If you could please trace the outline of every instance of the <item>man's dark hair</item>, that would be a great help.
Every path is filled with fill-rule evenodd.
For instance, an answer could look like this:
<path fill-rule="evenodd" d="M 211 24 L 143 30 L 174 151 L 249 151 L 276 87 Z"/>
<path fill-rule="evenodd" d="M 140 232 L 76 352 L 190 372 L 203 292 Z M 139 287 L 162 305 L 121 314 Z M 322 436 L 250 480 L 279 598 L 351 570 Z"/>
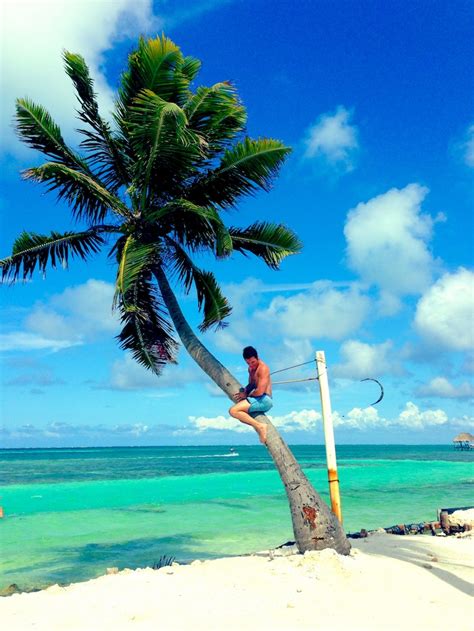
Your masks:
<path fill-rule="evenodd" d="M 258 355 L 257 351 L 254 347 L 250 346 L 248 346 L 243 349 L 243 357 L 244 359 L 248 359 L 252 357 L 254 357 L 258 359 Z"/>

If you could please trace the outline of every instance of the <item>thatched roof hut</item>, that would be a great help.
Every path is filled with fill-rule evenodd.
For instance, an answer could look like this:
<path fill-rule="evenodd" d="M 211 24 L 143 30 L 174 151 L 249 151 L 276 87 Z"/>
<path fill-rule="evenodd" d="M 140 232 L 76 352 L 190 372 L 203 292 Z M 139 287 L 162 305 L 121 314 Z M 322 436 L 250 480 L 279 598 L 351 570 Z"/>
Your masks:
<path fill-rule="evenodd" d="M 474 435 L 471 434 L 467 432 L 463 433 L 461 433 L 456 436 L 453 440 L 453 442 L 469 442 L 474 441 Z"/>
<path fill-rule="evenodd" d="M 465 432 L 457 435 L 453 440 L 454 447 L 458 449 L 465 450 L 469 450 L 474 449 L 474 435 L 467 432 Z"/>

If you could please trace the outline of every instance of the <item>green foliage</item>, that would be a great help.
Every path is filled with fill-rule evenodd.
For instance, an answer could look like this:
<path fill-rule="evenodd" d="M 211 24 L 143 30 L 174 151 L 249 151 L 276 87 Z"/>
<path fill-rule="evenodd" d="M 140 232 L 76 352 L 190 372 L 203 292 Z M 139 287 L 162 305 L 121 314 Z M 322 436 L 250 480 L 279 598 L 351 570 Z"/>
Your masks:
<path fill-rule="evenodd" d="M 278 141 L 270 139 L 264 139 L 254 140 L 247 138 L 242 142 L 238 143 L 231 149 L 225 151 L 220 164 L 217 168 L 209 171 L 199 178 L 191 186 L 189 190 L 189 198 L 198 203 L 213 203 L 223 207 L 235 205 L 240 196 L 254 192 L 259 188 L 268 190 L 272 181 L 282 164 L 284 160 L 291 150 Z"/>
<path fill-rule="evenodd" d="M 289 255 L 297 253 L 302 249 L 302 244 L 293 232 L 281 224 L 272 224 L 265 222 L 257 222 L 245 229 L 233 228 L 229 228 L 229 233 L 232 239 L 234 249 L 245 254 L 249 252 L 264 260 L 267 265 L 274 269 L 278 269 L 281 261 Z"/>
<path fill-rule="evenodd" d="M 83 219 L 94 224 L 105 219 L 109 211 L 122 217 L 130 217 L 131 213 L 123 202 L 98 182 L 95 178 L 60 163 L 49 162 L 39 167 L 29 169 L 23 172 L 23 178 L 37 182 L 48 184 L 48 191 L 57 191 L 58 199 L 66 199 L 76 219 Z"/>
<path fill-rule="evenodd" d="M 80 106 L 79 115 L 80 120 L 88 125 L 88 128 L 78 130 L 87 138 L 80 145 L 87 151 L 89 164 L 96 169 L 98 177 L 115 193 L 121 185 L 127 185 L 130 179 L 127 169 L 127 157 L 119 138 L 114 135 L 110 125 L 100 115 L 92 80 L 87 66 L 84 59 L 80 55 L 64 51 L 64 59 L 66 72 L 73 82 Z"/>
<path fill-rule="evenodd" d="M 199 327 L 203 332 L 213 326 L 224 326 L 224 320 L 231 312 L 231 308 L 227 300 L 222 293 L 213 274 L 199 269 L 193 263 L 191 259 L 184 250 L 175 242 L 168 238 L 168 242 L 174 250 L 172 260 L 179 279 L 183 284 L 187 293 L 188 293 L 194 284 L 197 294 L 198 308 L 203 311 L 204 317 L 203 323 Z"/>
<path fill-rule="evenodd" d="M 2 273 L 2 279 L 14 281 L 20 278 L 24 280 L 32 276 L 37 267 L 40 272 L 45 273 L 48 266 L 55 268 L 59 264 L 67 268 L 69 258 L 76 256 L 86 261 L 90 254 L 96 254 L 104 242 L 99 230 L 92 229 L 88 231 L 77 233 L 67 232 L 63 234 L 51 232 L 50 236 L 24 232 L 14 242 L 11 256 L 0 261 L 0 265 Z"/>
<path fill-rule="evenodd" d="M 116 287 L 116 295 L 120 295 L 125 296 L 135 284 L 143 274 L 147 272 L 155 261 L 153 256 L 157 247 L 153 244 L 142 243 L 132 235 L 128 235 L 125 239 L 121 253 L 117 276 Z"/>
<path fill-rule="evenodd" d="M 129 351 L 138 363 L 158 374 L 167 363 L 175 363 L 178 349 L 178 345 L 174 339 L 172 326 L 169 322 L 166 309 L 163 304 L 156 287 L 152 282 L 150 272 L 141 275 L 124 294 L 119 293 L 116 299 L 116 307 L 119 311 L 123 328 L 117 338 L 122 349 Z"/>
<path fill-rule="evenodd" d="M 269 189 L 291 149 L 278 140 L 245 138 L 246 112 L 233 85 L 227 81 L 193 88 L 201 64 L 197 59 L 187 56 L 168 38 L 162 36 L 152 39 L 140 38 L 137 48 L 129 55 L 127 68 L 123 74 L 111 122 L 101 116 L 89 69 L 82 56 L 66 51 L 63 56 L 66 72 L 72 81 L 78 101 L 82 156 L 68 147 L 59 128 L 45 109 L 27 99 L 17 100 L 16 122 L 19 138 L 49 158 L 43 165 L 25 170 L 24 178 L 44 185 L 70 206 L 74 219 L 89 226 L 82 231 L 41 235 L 23 233 L 14 244 L 12 255 L 0 262 L 3 277 L 12 280 L 31 277 L 36 269 L 44 273 L 48 266 L 67 265 L 69 258 L 78 257 L 85 260 L 107 242 L 105 237 L 114 238 L 110 252 L 118 264 L 114 304 L 121 316 L 122 330 L 118 337 L 121 347 L 130 351 L 138 362 L 157 373 L 165 363 L 175 361 L 177 347 L 167 309 L 157 285 L 157 271 L 173 274 L 188 293 L 194 286 L 203 319 L 201 330 L 224 325 L 231 309 L 213 274 L 197 267 L 192 258 L 199 252 L 209 252 L 221 260 L 236 252 L 255 255 L 272 268 L 277 268 L 284 258 L 301 250 L 301 245 L 294 233 L 283 225 L 257 221 L 247 228 L 227 227 L 222 218 L 222 209 L 236 206 L 242 196 Z"/>
<path fill-rule="evenodd" d="M 60 161 L 65 165 L 82 170 L 87 171 L 87 164 L 77 156 L 66 144 L 63 138 L 59 127 L 54 121 L 46 109 L 25 98 L 26 99 L 18 99 L 16 103 L 16 129 L 18 134 L 23 141 L 31 147 L 43 153 Z"/>

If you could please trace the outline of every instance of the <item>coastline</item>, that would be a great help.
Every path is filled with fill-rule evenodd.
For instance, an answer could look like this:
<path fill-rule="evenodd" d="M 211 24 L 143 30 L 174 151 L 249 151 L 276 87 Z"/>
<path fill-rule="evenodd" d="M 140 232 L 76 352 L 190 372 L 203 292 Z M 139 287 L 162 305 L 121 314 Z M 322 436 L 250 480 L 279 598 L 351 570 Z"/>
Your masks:
<path fill-rule="evenodd" d="M 349 556 L 340 556 L 334 550 L 285 555 L 274 550 L 252 555 L 205 561 L 197 560 L 188 565 L 175 564 L 156 570 L 150 568 L 123 571 L 65 587 L 54 585 L 40 592 L 22 593 L 0 599 L 0 618 L 4 627 L 12 631 L 32 628 L 48 631 L 125 629 L 206 630 L 238 629 L 242 630 L 291 629 L 370 631 L 385 629 L 444 629 L 446 622 L 457 631 L 471 630 L 473 609 L 474 549 L 471 532 L 459 537 L 435 537 L 427 535 L 398 536 L 377 532 L 364 539 L 351 540 L 352 550 Z"/>

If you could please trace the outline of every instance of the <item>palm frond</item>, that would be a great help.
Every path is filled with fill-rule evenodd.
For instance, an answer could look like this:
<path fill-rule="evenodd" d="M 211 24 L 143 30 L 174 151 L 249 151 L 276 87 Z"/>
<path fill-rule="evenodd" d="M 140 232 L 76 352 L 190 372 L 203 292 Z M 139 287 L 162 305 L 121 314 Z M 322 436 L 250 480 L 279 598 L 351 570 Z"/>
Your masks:
<path fill-rule="evenodd" d="M 232 240 L 229 233 L 218 212 L 213 206 L 199 206 L 185 199 L 178 198 L 158 209 L 147 213 L 145 217 L 147 222 L 156 224 L 161 234 L 173 234 L 176 241 L 194 250 L 202 248 L 211 249 L 218 258 L 224 258 L 229 256 L 233 250 Z"/>
<path fill-rule="evenodd" d="M 143 90 L 133 102 L 129 109 L 128 138 L 136 156 L 135 185 L 142 190 L 141 207 L 145 208 L 147 199 L 153 196 L 154 187 L 158 196 L 162 195 L 163 190 L 169 190 L 173 183 L 180 183 L 194 171 L 194 165 L 201 152 L 201 138 L 187 128 L 187 121 L 185 113 L 177 104 L 165 101 L 149 90 Z"/>
<path fill-rule="evenodd" d="M 74 216 L 78 219 L 85 219 L 92 223 L 103 221 L 109 211 L 121 217 L 131 218 L 131 213 L 122 201 L 92 177 L 60 163 L 50 162 L 38 167 L 32 168 L 23 172 L 23 178 L 48 185 L 48 191 L 57 191 L 58 199 L 65 199 L 71 207 Z"/>
<path fill-rule="evenodd" d="M 117 305 L 123 327 L 117 338 L 122 349 L 130 351 L 137 362 L 156 374 L 160 374 L 162 368 L 168 363 L 175 363 L 178 349 L 178 345 L 173 336 L 173 329 L 168 319 L 166 310 L 160 302 L 156 287 L 152 284 L 150 274 L 146 273 L 136 279 L 134 283 L 120 299 Z"/>
<path fill-rule="evenodd" d="M 238 251 L 244 254 L 251 253 L 260 258 L 270 267 L 274 269 L 278 269 L 281 262 L 286 256 L 300 252 L 302 245 L 295 233 L 285 226 L 281 224 L 273 224 L 265 222 L 257 222 L 245 229 L 229 227 L 229 233 L 232 239 L 234 250 Z"/>
<path fill-rule="evenodd" d="M 232 310 L 227 300 L 223 294 L 213 274 L 209 272 L 201 270 L 196 266 L 183 248 L 172 239 L 166 239 L 173 250 L 172 263 L 174 270 L 182 283 L 187 294 L 193 285 L 196 287 L 198 306 L 199 310 L 203 312 L 203 321 L 199 328 L 202 332 L 214 326 L 221 327 L 226 326 L 224 319 L 229 316 Z"/>
<path fill-rule="evenodd" d="M 65 50 L 63 54 L 66 72 L 73 82 L 80 105 L 79 118 L 91 127 L 92 131 L 84 129 L 78 130 L 87 137 L 80 145 L 88 151 L 88 162 L 93 167 L 98 167 L 97 174 L 106 186 L 111 186 L 113 190 L 117 190 L 121 185 L 126 185 L 130 180 L 126 166 L 126 157 L 122 146 L 118 139 L 114 137 L 110 125 L 100 115 L 96 95 L 93 88 L 93 81 L 90 76 L 89 69 L 83 57 Z"/>
<path fill-rule="evenodd" d="M 285 146 L 279 141 L 271 139 L 264 139 L 254 140 L 247 138 L 225 152 L 219 167 L 207 173 L 190 186 L 185 196 L 192 201 L 199 204 L 213 203 L 224 207 L 235 204 L 238 197 L 242 195 L 252 193 L 259 188 L 269 191 L 270 185 L 286 157 L 290 153 L 291 149 Z"/>
<path fill-rule="evenodd" d="M 44 274 L 48 265 L 55 269 L 59 264 L 66 268 L 68 264 L 69 258 L 76 257 L 86 260 L 92 254 L 97 253 L 105 242 L 100 233 L 107 231 L 105 227 L 98 226 L 86 231 L 77 233 L 69 232 L 63 233 L 53 232 L 49 235 L 23 232 L 14 242 L 11 256 L 0 261 L 3 280 L 7 279 L 13 281 L 19 278 L 26 279 L 32 276 L 36 268 Z"/>
<path fill-rule="evenodd" d="M 52 157 L 68 166 L 78 168 L 85 172 L 89 171 L 87 164 L 67 146 L 61 134 L 60 128 L 54 121 L 46 109 L 26 98 L 16 100 L 16 129 L 21 139 L 31 147 L 40 151 L 46 155 Z"/>
<path fill-rule="evenodd" d="M 140 242 L 132 235 L 128 235 L 124 240 L 119 257 L 119 264 L 116 283 L 116 292 L 114 300 L 114 304 L 118 301 L 120 296 L 122 296 L 122 301 L 125 302 L 125 296 L 128 294 L 131 287 L 136 284 L 138 278 L 143 275 L 146 269 L 149 269 L 153 261 L 157 249 L 154 243 L 148 244 Z"/>
<path fill-rule="evenodd" d="M 228 82 L 220 82 L 211 87 L 199 87 L 196 92 L 187 102 L 184 108 L 189 120 L 189 127 L 201 133 L 207 141 L 209 149 L 207 153 L 210 157 L 219 152 L 238 134 L 244 130 L 247 117 L 245 108 L 239 101 L 235 87 Z"/>
<path fill-rule="evenodd" d="M 180 68 L 181 72 L 188 80 L 190 82 L 196 77 L 199 72 L 201 68 L 201 61 L 191 56 L 186 56 L 183 60 L 182 64 Z"/>
<path fill-rule="evenodd" d="M 185 102 L 188 94 L 188 88 L 193 67 L 190 61 L 186 62 L 179 47 L 168 38 L 163 35 L 154 39 L 146 39 L 141 36 L 137 49 L 129 55 L 127 71 L 122 75 L 116 117 L 119 122 L 128 118 L 128 109 L 138 94 L 145 89 L 153 92 L 166 101 L 181 104 Z"/>

